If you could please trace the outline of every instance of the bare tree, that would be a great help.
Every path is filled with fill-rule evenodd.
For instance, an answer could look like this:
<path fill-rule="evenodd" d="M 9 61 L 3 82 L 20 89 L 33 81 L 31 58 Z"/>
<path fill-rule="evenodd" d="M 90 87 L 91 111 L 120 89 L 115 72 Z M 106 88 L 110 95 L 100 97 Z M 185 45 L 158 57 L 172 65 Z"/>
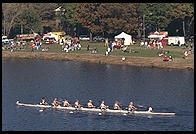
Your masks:
<path fill-rule="evenodd" d="M 25 3 L 2 3 L 2 10 L 4 21 L 5 36 L 6 35 L 8 36 L 10 33 L 11 28 L 16 24 L 15 21 L 15 20 L 27 7 Z"/>

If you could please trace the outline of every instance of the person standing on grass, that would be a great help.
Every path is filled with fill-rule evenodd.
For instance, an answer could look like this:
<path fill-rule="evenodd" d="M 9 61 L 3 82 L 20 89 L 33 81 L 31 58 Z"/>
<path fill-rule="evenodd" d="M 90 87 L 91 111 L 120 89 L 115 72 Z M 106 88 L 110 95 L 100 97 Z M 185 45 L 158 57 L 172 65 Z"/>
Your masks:
<path fill-rule="evenodd" d="M 140 46 L 143 47 L 144 47 L 144 43 L 143 39 L 140 43 Z"/>
<path fill-rule="evenodd" d="M 108 45 L 108 46 L 110 49 L 111 51 L 112 49 L 112 41 L 110 41 Z"/>
<path fill-rule="evenodd" d="M 104 47 L 108 46 L 108 38 L 106 38 L 105 41 Z"/>
<path fill-rule="evenodd" d="M 87 47 L 87 51 L 91 50 L 89 49 L 90 47 L 88 43 Z"/>
<path fill-rule="evenodd" d="M 34 52 L 34 42 L 31 46 L 31 52 Z"/>
<path fill-rule="evenodd" d="M 184 53 L 184 58 L 185 60 L 188 55 L 188 52 L 187 49 Z"/>
<path fill-rule="evenodd" d="M 109 54 L 107 50 L 106 49 L 105 56 L 109 56 L 107 55 Z"/>
<path fill-rule="evenodd" d="M 147 40 L 146 40 L 144 44 L 144 48 L 147 48 L 148 43 Z"/>
<path fill-rule="evenodd" d="M 179 48 L 180 46 L 180 41 L 178 39 L 178 43 L 177 41 Z"/>

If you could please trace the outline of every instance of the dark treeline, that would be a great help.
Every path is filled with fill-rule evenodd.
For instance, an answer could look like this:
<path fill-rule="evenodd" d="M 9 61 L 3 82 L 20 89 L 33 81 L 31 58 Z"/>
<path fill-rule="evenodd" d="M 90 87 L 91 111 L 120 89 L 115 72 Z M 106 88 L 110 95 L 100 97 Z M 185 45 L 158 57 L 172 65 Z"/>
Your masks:
<path fill-rule="evenodd" d="M 189 36 L 194 34 L 194 3 L 2 3 L 2 33 L 7 36 L 11 38 L 15 37 L 18 34 L 24 34 L 36 32 L 41 34 L 46 33 L 52 31 L 64 31 L 68 34 L 72 36 L 78 36 L 81 34 L 86 34 L 92 36 L 96 35 L 100 35 L 106 37 L 111 37 L 123 31 L 132 35 L 139 38 L 142 37 L 144 29 L 146 36 L 149 32 L 162 31 L 168 31 L 170 35 Z"/>

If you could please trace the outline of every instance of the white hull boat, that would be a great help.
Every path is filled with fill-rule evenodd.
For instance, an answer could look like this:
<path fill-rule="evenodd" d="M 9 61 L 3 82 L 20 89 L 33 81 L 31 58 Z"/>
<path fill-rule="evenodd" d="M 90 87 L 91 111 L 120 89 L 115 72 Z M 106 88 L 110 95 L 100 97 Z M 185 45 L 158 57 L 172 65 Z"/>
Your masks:
<path fill-rule="evenodd" d="M 20 106 L 36 107 L 41 108 L 51 108 L 58 109 L 67 110 L 71 110 L 76 111 L 74 110 L 81 111 L 97 112 L 102 113 L 100 112 L 113 113 L 129 114 L 136 114 L 151 115 L 158 115 L 169 116 L 173 116 L 176 114 L 174 113 L 163 113 L 157 112 L 141 111 L 136 111 L 120 110 L 115 110 L 109 109 L 103 110 L 96 108 L 81 108 L 69 107 L 59 106 L 55 107 L 57 106 L 48 105 L 32 104 L 27 104 L 21 103 L 18 101 L 15 103 Z"/>

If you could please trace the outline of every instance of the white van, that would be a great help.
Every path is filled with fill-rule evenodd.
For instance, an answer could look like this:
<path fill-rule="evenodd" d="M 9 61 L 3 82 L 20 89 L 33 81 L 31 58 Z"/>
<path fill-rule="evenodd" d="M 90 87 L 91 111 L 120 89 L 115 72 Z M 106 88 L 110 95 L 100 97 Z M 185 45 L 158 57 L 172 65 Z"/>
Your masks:
<path fill-rule="evenodd" d="M 185 44 L 185 38 L 184 37 L 174 36 L 172 37 L 168 37 L 168 45 L 178 45 L 178 40 L 180 42 L 180 46 Z"/>

